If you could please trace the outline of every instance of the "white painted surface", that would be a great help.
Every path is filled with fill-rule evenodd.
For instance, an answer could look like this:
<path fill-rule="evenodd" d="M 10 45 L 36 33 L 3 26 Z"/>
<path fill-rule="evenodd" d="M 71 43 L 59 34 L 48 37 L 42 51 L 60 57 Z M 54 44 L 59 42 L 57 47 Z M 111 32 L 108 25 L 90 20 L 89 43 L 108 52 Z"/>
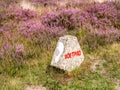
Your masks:
<path fill-rule="evenodd" d="M 58 47 L 57 48 L 58 54 L 59 55 L 55 56 L 55 63 L 58 63 L 60 59 L 59 59 L 62 54 L 64 50 L 64 44 L 62 42 L 58 42 Z"/>

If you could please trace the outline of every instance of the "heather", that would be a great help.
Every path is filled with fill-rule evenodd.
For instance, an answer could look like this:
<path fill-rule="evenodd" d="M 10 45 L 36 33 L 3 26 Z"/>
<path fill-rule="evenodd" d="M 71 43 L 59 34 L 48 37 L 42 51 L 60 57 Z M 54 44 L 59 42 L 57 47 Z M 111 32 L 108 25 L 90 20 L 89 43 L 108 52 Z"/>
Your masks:
<path fill-rule="evenodd" d="M 116 9 L 115 5 L 113 3 L 109 2 L 107 3 L 105 3 L 101 5 L 100 4 L 96 4 L 87 10 L 90 14 L 90 18 L 91 18 L 90 22 L 92 25 L 91 31 L 97 35 L 100 36 L 104 37 L 105 41 L 108 42 L 113 42 L 115 40 L 119 40 L 119 36 L 120 34 L 119 29 L 119 25 L 116 25 L 116 22 L 119 23 L 119 13 L 120 11 Z M 93 30 L 95 31 L 92 31 Z"/>
<path fill-rule="evenodd" d="M 57 12 L 51 12 L 46 14 L 42 16 L 42 23 L 48 26 L 49 27 L 62 27 L 68 30 L 72 30 L 80 26 L 81 25 L 83 25 L 87 20 L 86 19 L 90 17 L 87 17 L 87 13 L 79 9 L 64 9 L 62 10 L 61 10 Z"/>
<path fill-rule="evenodd" d="M 39 85 L 41 84 L 51 90 L 110 90 L 114 90 L 119 83 L 120 79 L 120 69 L 119 67 L 120 63 L 119 56 L 120 52 L 119 50 L 120 44 L 119 39 L 120 41 L 120 3 L 118 2 L 91 3 L 88 3 L 80 1 L 75 1 L 69 0 L 71 1 L 57 0 L 29 0 L 32 4 L 38 8 L 43 9 L 43 12 L 35 10 L 21 8 L 19 4 L 20 1 L 16 0 L 2 0 L 0 3 L 0 65 L 0 90 L 22 90 L 27 85 Z M 78 40 L 85 55 L 85 61 L 79 68 L 74 71 L 69 73 L 61 71 L 53 67 L 49 66 L 51 61 L 54 50 L 57 43 L 58 38 L 67 34 L 77 36 Z"/>
<path fill-rule="evenodd" d="M 115 7 L 117 6 L 113 3 L 111 2 L 107 2 L 102 4 L 98 3 L 94 4 L 95 5 L 88 7 L 90 8 L 85 9 L 77 8 L 78 9 L 74 8 L 68 9 L 69 8 L 59 9 L 55 12 L 49 12 L 46 14 L 42 16 L 42 23 L 48 26 L 49 27 L 62 27 L 68 30 L 74 30 L 78 28 L 79 27 L 85 28 L 85 29 L 89 30 L 90 33 L 96 35 L 101 38 L 101 37 L 105 40 L 104 43 L 106 42 L 110 43 L 118 40 L 120 35 L 119 26 L 119 14 L 120 10 Z"/>

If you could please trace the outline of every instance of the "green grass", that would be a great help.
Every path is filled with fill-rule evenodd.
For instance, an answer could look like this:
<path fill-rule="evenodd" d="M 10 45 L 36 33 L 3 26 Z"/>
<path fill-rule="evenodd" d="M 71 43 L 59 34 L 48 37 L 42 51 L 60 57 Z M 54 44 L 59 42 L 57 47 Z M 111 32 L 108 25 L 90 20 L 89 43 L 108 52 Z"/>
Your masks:
<path fill-rule="evenodd" d="M 86 46 L 81 46 L 85 55 L 85 59 L 81 66 L 75 70 L 69 73 L 62 71 L 53 67 L 51 67 L 49 66 L 52 59 L 52 57 L 57 41 L 56 39 L 52 39 L 54 40 L 50 40 L 49 45 L 44 46 L 44 47 L 48 47 L 43 49 L 39 46 L 39 44 L 34 46 L 33 42 L 32 44 L 28 43 L 29 45 L 28 49 L 27 47 L 28 52 L 32 53 L 34 57 L 30 56 L 27 56 L 27 60 L 25 60 L 24 64 L 20 66 L 11 66 L 12 64 L 12 62 L 10 66 L 6 66 L 6 69 L 1 69 L 0 78 L 0 90 L 23 90 L 28 85 L 42 85 L 46 87 L 47 89 L 52 90 L 115 90 L 116 84 L 115 80 L 120 80 L 120 50 L 120 43 L 115 43 L 110 45 L 106 45 L 101 47 L 97 49 L 87 53 L 88 50 L 89 52 L 89 48 L 86 48 Z M 100 61 L 96 68 L 94 72 L 91 68 L 96 61 Z M 46 41 L 46 45 L 48 42 L 49 41 Z M 30 50 L 29 48 L 31 48 L 31 52 Z M 5 70 L 7 71 L 2 71 Z M 104 69 L 104 73 L 103 71 Z"/>
<path fill-rule="evenodd" d="M 3 58 L 0 58 L 0 90 L 23 90 L 27 87 L 25 86 L 37 85 L 41 85 L 45 87 L 49 90 L 114 90 L 118 88 L 119 87 L 120 89 L 120 42 L 115 41 L 113 40 L 114 43 L 106 42 L 104 37 L 97 36 L 89 32 L 90 31 L 83 27 L 76 28 L 76 30 L 68 30 L 65 34 L 73 35 L 77 37 L 81 47 L 85 56 L 85 60 L 84 61 L 79 68 L 77 68 L 73 71 L 69 73 L 54 67 L 51 67 L 50 65 L 55 48 L 58 40 L 58 36 L 50 36 L 47 32 L 43 32 L 39 35 L 36 34 L 26 39 L 25 37 L 21 35 L 18 29 L 18 26 L 14 27 L 9 31 L 11 36 L 7 38 L 5 33 L 0 33 L 0 52 L 2 47 L 3 47 L 5 43 L 9 44 L 12 46 L 12 50 L 3 50 Z M 14 52 L 15 54 L 15 45 L 17 45 L 18 44 L 23 44 L 25 49 L 26 53 L 19 58 L 15 57 Z M 39 7 L 35 9 L 37 10 L 35 11 L 39 11 L 40 16 L 44 13 L 50 11 L 54 11 L 54 9 L 50 9 L 50 7 L 45 7 L 39 8 Z M 1 23 L 4 23 L 9 22 L 9 17 L 7 21 L 7 18 L 6 20 Z M 116 24 L 119 30 L 119 20 Z M 15 20 L 12 20 L 17 24 L 19 23 Z"/>

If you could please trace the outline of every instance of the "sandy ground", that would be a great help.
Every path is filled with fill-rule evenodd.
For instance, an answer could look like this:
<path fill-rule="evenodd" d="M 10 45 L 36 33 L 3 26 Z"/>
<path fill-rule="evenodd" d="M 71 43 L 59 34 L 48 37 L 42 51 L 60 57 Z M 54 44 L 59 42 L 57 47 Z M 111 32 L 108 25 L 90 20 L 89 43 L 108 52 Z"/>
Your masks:
<path fill-rule="evenodd" d="M 30 86 L 26 86 L 25 90 L 48 90 L 46 88 L 41 85 L 37 86 L 32 86 L 34 85 Z"/>

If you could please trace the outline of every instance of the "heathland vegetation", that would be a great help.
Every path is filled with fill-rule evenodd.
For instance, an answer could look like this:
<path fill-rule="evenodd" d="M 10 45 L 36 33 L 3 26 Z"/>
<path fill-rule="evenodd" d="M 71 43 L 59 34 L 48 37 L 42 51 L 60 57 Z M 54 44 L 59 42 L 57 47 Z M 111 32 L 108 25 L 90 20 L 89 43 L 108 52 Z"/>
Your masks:
<path fill-rule="evenodd" d="M 1 0 L 0 3 L 0 90 L 23 90 L 28 85 L 41 85 L 45 86 L 48 90 L 116 90 L 120 90 L 120 2 L 102 2 L 104 3 L 90 2 L 92 3 L 87 2 L 85 3 L 78 0 L 72 1 L 74 0 L 33 0 L 29 0 L 34 7 L 34 9 L 20 7 L 20 0 Z M 81 66 L 72 72 L 70 73 L 64 72 L 60 70 L 53 68 L 49 66 L 52 59 L 52 57 L 57 41 L 60 36 L 67 35 L 65 34 L 73 35 L 77 37 L 85 56 L 85 59 Z"/>

